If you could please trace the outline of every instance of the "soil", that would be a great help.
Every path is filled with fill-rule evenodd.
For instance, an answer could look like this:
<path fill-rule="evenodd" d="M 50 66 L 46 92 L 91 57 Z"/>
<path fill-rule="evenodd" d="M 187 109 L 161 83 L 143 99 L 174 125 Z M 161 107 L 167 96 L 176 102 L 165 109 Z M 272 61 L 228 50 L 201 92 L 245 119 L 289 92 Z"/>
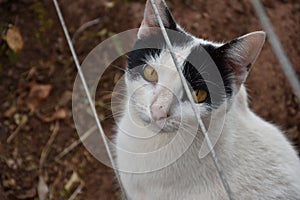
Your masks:
<path fill-rule="evenodd" d="M 76 75 L 76 70 L 53 5 L 52 1 L 24 0 L 11 1 L 7 0 L 0 0 L 0 32 L 7 33 L 8 24 L 12 24 L 19 28 L 25 45 L 17 54 L 12 51 L 4 40 L 0 40 L 0 199 L 38 199 L 37 187 L 39 182 L 39 176 L 43 177 L 53 199 L 68 199 L 79 185 L 83 185 L 82 192 L 77 195 L 76 199 L 103 200 L 117 199 L 119 195 L 111 169 L 103 165 L 91 156 L 85 148 L 80 145 L 56 162 L 55 157 L 68 146 L 78 139 L 71 112 L 71 97 L 73 85 Z M 285 131 L 288 138 L 300 151 L 300 107 L 299 102 L 293 93 L 268 42 L 264 47 L 247 80 L 251 108 L 262 117 L 271 122 L 275 123 Z M 115 0 L 67 0 L 59 2 L 71 36 L 86 22 L 99 18 L 99 23 L 88 28 L 77 34 L 75 48 L 81 61 L 98 44 L 113 34 L 133 28 L 138 28 L 143 16 L 144 1 L 130 0 L 125 1 Z M 198 36 L 215 41 L 226 41 L 249 32 L 262 29 L 260 24 L 249 1 L 245 0 L 218 1 L 214 0 L 209 1 L 189 0 L 182 1 L 168 0 L 167 2 L 177 21 L 188 31 Z M 296 0 L 263 0 L 264 7 L 289 58 L 296 71 L 298 77 L 300 77 L 300 2 Z M 105 74 L 97 94 L 97 102 L 101 105 L 109 104 L 109 94 L 100 91 L 113 91 L 113 79 L 123 74 L 119 69 L 111 68 Z M 112 135 L 111 128 L 114 122 L 109 116 L 110 112 L 98 106 L 99 115 L 107 135 Z M 41 155 L 50 139 L 55 133 L 54 141 L 50 146 L 45 160 L 40 171 L 39 163 Z M 78 179 L 70 185 L 71 175 L 78 175 Z M 124 62 L 120 61 L 117 65 L 124 66 Z"/>

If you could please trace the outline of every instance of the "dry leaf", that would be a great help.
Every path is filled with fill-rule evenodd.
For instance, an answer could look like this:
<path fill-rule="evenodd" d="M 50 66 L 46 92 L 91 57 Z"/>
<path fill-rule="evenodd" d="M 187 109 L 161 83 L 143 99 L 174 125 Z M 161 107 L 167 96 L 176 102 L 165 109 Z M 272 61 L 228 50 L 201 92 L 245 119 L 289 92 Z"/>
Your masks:
<path fill-rule="evenodd" d="M 38 112 L 36 112 L 37 117 L 41 119 L 42 121 L 47 122 L 51 122 L 58 119 L 64 119 L 68 116 L 68 112 L 64 109 L 60 109 L 58 110 L 51 116 L 50 117 L 44 116 Z"/>
<path fill-rule="evenodd" d="M 57 111 L 53 114 L 52 118 L 55 119 L 65 119 L 67 116 L 68 115 L 66 110 L 65 109 L 61 109 Z"/>
<path fill-rule="evenodd" d="M 74 170 L 73 173 L 71 177 L 68 181 L 65 186 L 64 185 L 65 190 L 70 191 L 70 190 L 74 183 L 79 183 L 81 180 L 78 175 Z"/>
<path fill-rule="evenodd" d="M 39 180 L 37 188 L 39 199 L 40 200 L 46 200 L 49 192 L 49 189 L 43 177 L 40 174 L 39 179 Z"/>
<path fill-rule="evenodd" d="M 24 44 L 22 36 L 19 29 L 15 26 L 11 24 L 9 24 L 8 27 L 8 29 L 6 33 L 3 37 L 3 41 L 4 39 L 7 43 L 10 49 L 11 49 L 15 52 L 22 50 Z"/>
<path fill-rule="evenodd" d="M 105 5 L 107 8 L 113 8 L 115 6 L 115 2 L 111 1 L 113 2 L 106 2 Z"/>
<path fill-rule="evenodd" d="M 30 110 L 34 111 L 36 107 L 40 104 L 40 102 L 48 97 L 52 88 L 52 85 L 48 84 L 42 84 L 32 83 L 30 86 L 30 91 L 26 103 L 27 101 L 27 105 Z"/>
<path fill-rule="evenodd" d="M 17 125 L 21 125 L 26 124 L 28 120 L 28 116 L 26 115 L 21 115 L 17 113 L 14 115 L 14 120 Z"/>
<path fill-rule="evenodd" d="M 8 167 L 15 170 L 17 169 L 17 163 L 15 162 L 16 161 L 10 158 L 9 158 L 5 160 Z"/>
<path fill-rule="evenodd" d="M 32 97 L 37 98 L 41 100 L 42 100 L 48 97 L 50 92 L 52 88 L 52 86 L 48 84 L 42 85 L 44 84 L 32 84 L 30 90 L 29 97 Z"/>
<path fill-rule="evenodd" d="M 3 180 L 2 183 L 3 187 L 6 188 L 14 188 L 17 184 L 16 185 L 16 180 L 12 178 L 11 178 L 7 180 Z"/>

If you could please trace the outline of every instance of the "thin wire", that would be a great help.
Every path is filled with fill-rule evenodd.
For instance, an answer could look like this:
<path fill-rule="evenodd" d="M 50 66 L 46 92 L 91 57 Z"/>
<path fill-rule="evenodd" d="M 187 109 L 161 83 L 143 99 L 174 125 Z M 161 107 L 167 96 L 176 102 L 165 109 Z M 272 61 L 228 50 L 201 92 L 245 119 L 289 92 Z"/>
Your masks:
<path fill-rule="evenodd" d="M 117 178 L 117 180 L 121 190 L 122 196 L 127 199 L 127 196 L 122 184 L 120 180 L 119 174 L 116 167 L 114 160 L 107 141 L 99 119 L 96 111 L 95 106 L 91 97 L 86 81 L 80 66 L 78 59 L 69 34 L 66 26 L 59 6 L 57 0 L 53 0 L 56 10 L 58 16 L 65 35 L 68 44 L 73 57 L 79 75 L 83 85 L 86 94 L 88 99 L 89 103 L 91 109 L 96 122 L 96 124 L 101 134 L 104 144 L 106 150 L 111 163 L 112 167 Z"/>
<path fill-rule="evenodd" d="M 269 38 L 269 41 L 273 50 L 277 57 L 277 58 L 281 65 L 281 67 L 293 90 L 295 94 L 298 98 L 299 101 L 300 99 L 300 83 L 292 66 L 279 40 L 269 19 L 266 14 L 262 5 L 259 0 L 251 0 L 251 2 L 259 19 L 260 19 L 261 23 Z"/>
<path fill-rule="evenodd" d="M 199 114 L 198 115 L 198 110 L 195 104 L 187 83 L 185 78 L 180 68 L 180 66 L 174 53 L 173 50 L 171 43 L 164 26 L 158 10 L 154 1 L 155 0 L 151 0 L 151 4 L 155 15 L 157 19 L 164 38 L 166 42 L 167 46 L 178 72 L 183 86 L 185 90 L 189 100 L 192 106 L 193 111 L 196 117 L 199 124 L 201 130 L 204 136 L 206 142 L 208 146 L 216 168 L 229 199 L 233 200 L 232 193 L 228 183 L 222 171 L 216 154 L 214 150 L 211 142 L 208 136 L 207 131 L 201 118 Z M 164 1 L 162 2 L 166 5 Z"/>

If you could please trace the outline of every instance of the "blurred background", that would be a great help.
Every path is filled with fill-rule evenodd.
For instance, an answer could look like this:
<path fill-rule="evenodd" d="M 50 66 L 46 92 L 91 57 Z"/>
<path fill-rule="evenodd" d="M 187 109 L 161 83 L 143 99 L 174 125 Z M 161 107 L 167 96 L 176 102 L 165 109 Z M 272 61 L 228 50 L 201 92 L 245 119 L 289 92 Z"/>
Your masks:
<path fill-rule="evenodd" d="M 103 200 L 118 199 L 119 195 L 112 170 L 98 162 L 80 143 L 72 117 L 71 105 L 73 85 L 77 72 L 51 0 L 0 0 L 0 29 L 1 33 L 0 44 L 0 199 L 40 199 L 56 199 L 70 199 Z M 138 28 L 142 19 L 145 1 L 131 0 L 65 0 L 59 2 L 62 11 L 80 61 L 84 59 L 93 48 L 111 35 L 133 28 Z M 300 107 L 299 102 L 293 93 L 268 42 L 267 41 L 246 82 L 248 89 L 251 108 L 262 117 L 282 128 L 292 143 L 299 151 L 300 137 Z M 226 1 L 212 0 L 208 1 L 200 0 L 166 0 L 177 22 L 194 35 L 214 41 L 227 41 L 249 32 L 262 29 L 250 2 L 246 0 L 234 0 Z M 300 0 L 262 0 L 264 7 L 287 54 L 299 78 L 300 76 Z M 96 97 L 96 107 L 107 135 L 111 136 L 114 123 L 109 107 L 113 85 L 119 80 L 123 73 L 118 67 L 125 68 L 125 58 L 115 61 L 114 66 L 106 71 L 99 84 Z"/>

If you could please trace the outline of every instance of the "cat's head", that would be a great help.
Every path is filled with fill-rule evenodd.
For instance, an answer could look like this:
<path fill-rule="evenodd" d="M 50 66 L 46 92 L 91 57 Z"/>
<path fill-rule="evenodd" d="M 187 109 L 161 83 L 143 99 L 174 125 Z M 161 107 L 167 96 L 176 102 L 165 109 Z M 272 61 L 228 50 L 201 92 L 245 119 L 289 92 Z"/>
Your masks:
<path fill-rule="evenodd" d="M 265 38 L 265 33 L 260 31 L 251 33 L 235 39 L 226 43 L 216 43 L 197 38 L 185 32 L 175 21 L 166 5 L 160 0 L 155 0 L 156 4 L 165 27 L 168 31 L 169 36 L 176 55 L 185 77 L 188 82 L 196 103 L 199 108 L 202 117 L 209 116 L 212 112 L 217 111 L 221 105 L 226 104 L 230 107 L 231 101 L 239 91 L 242 85 L 245 81 L 251 66 L 257 57 L 263 45 Z M 138 40 L 133 51 L 128 54 L 128 67 L 126 71 L 126 85 L 129 97 L 129 102 L 130 112 L 134 120 L 140 121 L 146 125 L 151 129 L 160 129 L 164 132 L 171 132 L 178 128 L 180 124 L 183 120 L 187 123 L 191 122 L 196 123 L 193 111 L 182 86 L 181 81 L 160 30 L 159 25 L 154 14 L 149 0 L 147 0 L 146 6 L 142 23 L 138 33 Z"/>

